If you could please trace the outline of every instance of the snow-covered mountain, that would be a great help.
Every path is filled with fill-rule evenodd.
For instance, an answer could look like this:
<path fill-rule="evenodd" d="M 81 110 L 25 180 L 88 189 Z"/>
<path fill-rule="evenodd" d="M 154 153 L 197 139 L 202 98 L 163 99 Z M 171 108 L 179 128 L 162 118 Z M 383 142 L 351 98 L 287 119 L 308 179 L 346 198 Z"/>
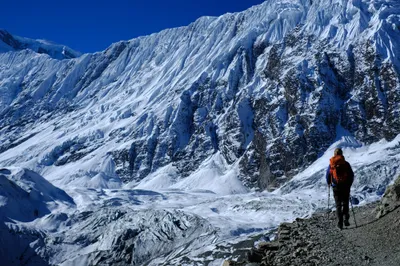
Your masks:
<path fill-rule="evenodd" d="M 54 231 L 43 237 L 46 241 L 37 247 L 42 259 L 56 263 L 74 264 L 76 259 L 112 263 L 111 250 L 117 247 L 118 237 L 132 236 L 134 247 L 141 231 L 146 241 L 158 233 L 146 231 L 152 217 L 168 217 L 166 221 L 153 230 L 166 237 L 159 241 L 167 244 L 163 253 L 152 253 L 158 245 L 146 244 L 145 256 L 134 248 L 135 257 L 122 256 L 133 264 L 158 259 L 165 262 L 189 256 L 193 250 L 208 251 L 198 246 L 208 247 L 218 240 L 266 230 L 280 222 L 309 214 L 323 204 L 326 198 L 321 196 L 325 164 L 335 146 L 344 146 L 359 178 L 355 190 L 360 200 L 367 201 L 380 195 L 383 189 L 399 173 L 400 94 L 400 2 L 396 0 L 268 0 L 243 12 L 214 17 L 203 17 L 186 27 L 165 30 L 159 33 L 113 44 L 103 52 L 80 55 L 67 47 L 15 37 L 4 31 L 0 31 L 0 165 L 6 169 L 16 166 L 31 169 L 68 193 L 77 204 L 51 211 L 56 219 L 46 224 L 47 216 L 26 225 L 7 223 L 16 230 L 47 230 L 46 226 L 52 225 Z M 194 238 L 181 237 L 175 220 L 182 220 Z M 115 212 L 124 212 L 122 220 L 103 222 Z M 142 228 L 129 233 L 123 223 Z M 272 193 L 258 193 L 253 190 L 279 189 Z M 71 239 L 67 232 L 76 232 L 81 238 Z M 103 232 L 116 229 L 119 233 L 109 236 Z M 85 224 L 99 223 L 101 227 L 87 228 Z M 204 220 L 208 222 L 205 229 L 196 228 Z M 120 251 L 131 253 L 130 246 L 123 246 Z M 125 214 L 128 205 L 136 214 Z M 202 235 L 208 240 L 196 241 Z M 153 207 L 154 213 L 143 211 Z M 140 216 L 149 223 L 138 221 Z"/>
<path fill-rule="evenodd" d="M 98 171 L 89 168 L 111 157 L 115 164 L 117 174 L 124 182 L 139 181 L 162 167 L 172 164 L 181 178 L 192 173 L 208 158 L 219 151 L 229 164 L 239 162 L 240 178 L 247 187 L 273 188 L 294 175 L 317 159 L 332 143 L 343 135 L 350 135 L 365 143 L 371 143 L 384 138 L 391 140 L 400 132 L 399 107 L 399 1 L 303 1 L 267 1 L 242 13 L 228 14 L 217 18 L 203 17 L 187 27 L 166 30 L 153 35 L 113 44 L 105 51 L 93 54 L 86 54 L 73 60 L 55 60 L 29 49 L 0 54 L 0 64 L 1 162 L 5 165 L 18 164 L 36 171 L 52 180 L 59 179 L 59 168 L 70 176 L 62 179 L 65 184 L 78 179 L 92 178 Z"/>
<path fill-rule="evenodd" d="M 26 49 L 32 50 L 40 54 L 46 54 L 53 58 L 58 59 L 69 59 L 78 57 L 82 54 L 68 47 L 44 40 L 35 40 L 12 35 L 5 30 L 0 29 L 0 53 L 12 51 L 18 51 Z"/>

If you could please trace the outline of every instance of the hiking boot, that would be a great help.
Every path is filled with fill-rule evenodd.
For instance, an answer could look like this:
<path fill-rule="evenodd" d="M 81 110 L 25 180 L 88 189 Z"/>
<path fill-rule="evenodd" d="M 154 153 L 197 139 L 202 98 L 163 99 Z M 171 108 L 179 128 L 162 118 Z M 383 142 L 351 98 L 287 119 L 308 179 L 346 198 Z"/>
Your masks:
<path fill-rule="evenodd" d="M 350 224 L 348 220 L 345 220 L 344 223 L 345 226 L 350 226 Z"/>
<path fill-rule="evenodd" d="M 340 231 L 341 230 L 343 229 L 343 224 L 339 223 L 338 222 L 337 227 Z"/>

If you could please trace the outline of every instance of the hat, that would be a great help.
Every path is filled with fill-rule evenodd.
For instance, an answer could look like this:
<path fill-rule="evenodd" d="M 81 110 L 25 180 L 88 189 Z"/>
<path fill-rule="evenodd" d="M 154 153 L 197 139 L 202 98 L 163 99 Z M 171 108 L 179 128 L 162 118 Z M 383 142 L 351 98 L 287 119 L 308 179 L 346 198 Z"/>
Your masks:
<path fill-rule="evenodd" d="M 343 153 L 342 149 L 338 148 L 336 148 L 334 152 L 335 157 L 337 155 L 343 155 Z"/>

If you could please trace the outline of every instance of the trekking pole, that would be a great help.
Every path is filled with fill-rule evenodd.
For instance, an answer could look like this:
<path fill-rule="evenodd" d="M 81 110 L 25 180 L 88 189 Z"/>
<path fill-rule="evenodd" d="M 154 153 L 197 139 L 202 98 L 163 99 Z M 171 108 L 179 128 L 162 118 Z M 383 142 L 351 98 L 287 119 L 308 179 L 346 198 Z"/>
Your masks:
<path fill-rule="evenodd" d="M 349 198 L 350 202 L 353 215 L 353 217 L 356 228 L 358 227 L 356 221 L 355 214 L 352 201 L 351 199 L 351 195 Z"/>
<path fill-rule="evenodd" d="M 329 223 L 329 219 L 330 207 L 330 185 L 328 185 L 328 208 L 327 213 L 328 221 Z"/>

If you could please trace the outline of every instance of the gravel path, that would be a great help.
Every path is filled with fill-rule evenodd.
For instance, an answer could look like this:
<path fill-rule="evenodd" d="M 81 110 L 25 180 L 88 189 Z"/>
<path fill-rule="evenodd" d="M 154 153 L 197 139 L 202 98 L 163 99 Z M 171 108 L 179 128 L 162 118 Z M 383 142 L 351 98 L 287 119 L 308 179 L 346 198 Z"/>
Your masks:
<path fill-rule="evenodd" d="M 230 262 L 226 261 L 224 265 L 275 265 L 279 266 L 288 265 L 298 266 L 325 265 L 351 266 L 358 265 L 400 266 L 400 207 L 376 220 L 376 208 L 379 203 L 372 204 L 354 209 L 356 214 L 357 228 L 355 226 L 353 216 L 350 219 L 351 223 L 350 227 L 340 230 L 336 228 L 336 217 L 334 212 L 328 214 L 316 214 L 308 219 L 298 219 L 293 223 L 280 224 L 277 240 L 273 242 L 261 243 L 257 249 L 253 249 L 248 255 L 248 260 L 244 262 Z"/>
<path fill-rule="evenodd" d="M 381 218 L 368 223 L 366 222 L 371 220 L 371 216 L 375 218 L 375 211 L 372 215 L 369 213 L 361 213 L 362 217 L 362 223 L 359 228 L 354 228 L 343 231 L 343 237 L 345 241 L 354 245 L 354 252 L 361 254 L 365 254 L 364 257 L 369 263 L 368 265 L 400 266 L 400 210 L 398 207 L 397 209 Z"/>
<path fill-rule="evenodd" d="M 252 248 L 247 254 L 247 260 L 239 262 L 225 261 L 223 266 L 263 265 L 280 266 L 315 266 L 319 265 L 338 266 L 370 265 L 375 266 L 400 266 L 400 177 L 395 180 L 394 184 L 388 187 L 381 201 L 354 209 L 357 225 L 356 227 L 352 211 L 350 219 L 351 225 L 341 230 L 337 228 L 337 221 L 335 212 L 314 214 L 310 219 L 297 219 L 292 223 L 283 223 L 279 227 L 276 241 L 259 243 L 257 248 Z"/>
<path fill-rule="evenodd" d="M 364 207 L 355 209 L 358 228 L 355 227 L 353 217 L 351 226 L 341 231 L 336 228 L 336 218 L 333 212 L 329 217 L 329 222 L 325 222 L 327 226 L 324 228 L 318 225 L 323 225 L 324 217 L 320 215 L 310 219 L 311 223 L 306 226 L 308 231 L 312 237 L 313 241 L 320 243 L 321 252 L 315 252 L 319 258 L 318 265 L 371 265 L 400 266 L 400 210 L 399 208 L 379 219 L 376 219 L 375 204 Z"/>

